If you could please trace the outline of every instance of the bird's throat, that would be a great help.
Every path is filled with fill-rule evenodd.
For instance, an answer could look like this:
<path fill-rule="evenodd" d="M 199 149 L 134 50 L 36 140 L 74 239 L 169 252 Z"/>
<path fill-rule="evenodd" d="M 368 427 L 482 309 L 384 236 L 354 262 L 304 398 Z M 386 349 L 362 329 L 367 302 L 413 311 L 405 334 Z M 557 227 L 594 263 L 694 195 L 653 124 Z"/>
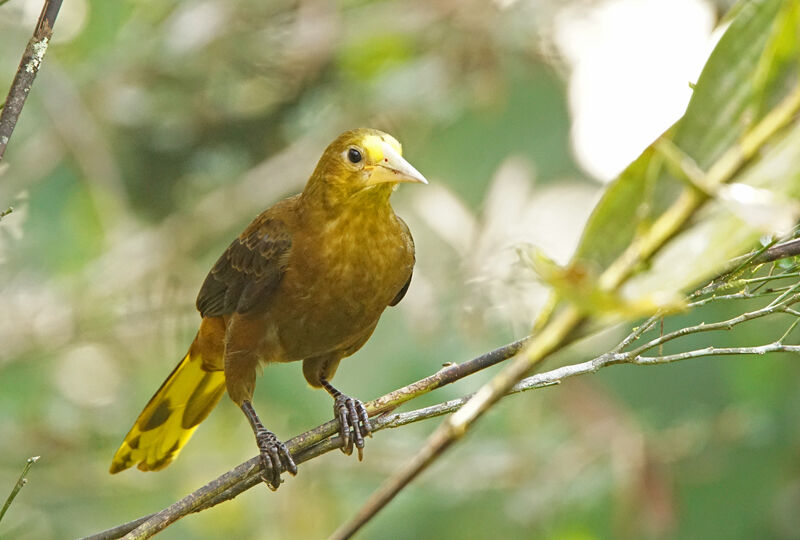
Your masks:
<path fill-rule="evenodd" d="M 353 191 L 347 191 L 330 187 L 326 189 L 307 190 L 302 194 L 303 210 L 307 217 L 311 217 L 311 222 L 318 223 L 355 219 L 356 220 L 364 217 L 380 220 L 390 218 L 394 214 L 389 201 L 391 195 L 397 184 L 379 184 Z"/>

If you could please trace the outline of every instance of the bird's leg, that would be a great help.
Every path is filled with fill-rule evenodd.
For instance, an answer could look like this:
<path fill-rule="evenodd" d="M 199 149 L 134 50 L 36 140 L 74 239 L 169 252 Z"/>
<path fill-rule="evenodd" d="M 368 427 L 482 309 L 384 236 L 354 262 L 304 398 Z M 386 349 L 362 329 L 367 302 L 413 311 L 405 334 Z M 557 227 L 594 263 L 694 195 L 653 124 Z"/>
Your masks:
<path fill-rule="evenodd" d="M 360 400 L 352 398 L 344 394 L 331 385 L 326 379 L 320 378 L 320 384 L 334 399 L 334 417 L 339 420 L 340 428 L 340 435 L 343 441 L 342 451 L 347 455 L 352 454 L 353 446 L 357 448 L 359 461 L 363 459 L 364 435 L 372 437 L 368 414 L 363 404 Z"/>
<path fill-rule="evenodd" d="M 259 448 L 262 465 L 261 478 L 272 491 L 277 490 L 281 482 L 280 476 L 283 468 L 293 475 L 297 475 L 297 467 L 286 446 L 270 431 L 265 428 L 255 411 L 250 401 L 246 400 L 242 402 L 241 408 L 248 420 L 253 430 Z"/>

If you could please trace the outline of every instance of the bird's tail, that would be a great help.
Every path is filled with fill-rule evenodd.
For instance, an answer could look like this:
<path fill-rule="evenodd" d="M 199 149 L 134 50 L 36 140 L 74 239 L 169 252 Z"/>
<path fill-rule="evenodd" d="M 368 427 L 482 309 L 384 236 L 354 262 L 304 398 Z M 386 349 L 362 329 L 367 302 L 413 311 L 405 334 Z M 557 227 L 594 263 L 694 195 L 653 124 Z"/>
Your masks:
<path fill-rule="evenodd" d="M 142 411 L 114 456 L 109 473 L 116 473 L 138 464 L 139 469 L 145 471 L 160 470 L 172 462 L 197 428 L 219 401 L 225 390 L 225 377 L 223 371 L 206 371 L 202 357 L 197 351 L 194 345 L 161 386 Z"/>

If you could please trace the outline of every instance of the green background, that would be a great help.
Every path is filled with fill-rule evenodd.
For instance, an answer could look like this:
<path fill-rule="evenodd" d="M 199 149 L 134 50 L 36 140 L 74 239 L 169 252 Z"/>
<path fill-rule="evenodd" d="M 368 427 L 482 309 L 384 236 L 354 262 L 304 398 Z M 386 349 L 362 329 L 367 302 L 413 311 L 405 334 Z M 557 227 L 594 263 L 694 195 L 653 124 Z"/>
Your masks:
<path fill-rule="evenodd" d="M 509 299 L 519 287 L 534 286 L 530 273 L 515 271 L 514 244 L 495 232 L 503 208 L 516 208 L 516 192 L 504 192 L 497 178 L 509 158 L 528 167 L 528 198 L 549 194 L 564 223 L 543 223 L 537 235 L 571 246 L 601 185 L 579 171 L 569 148 L 569 116 L 563 67 L 540 47 L 556 15 L 549 3 L 514 3 L 503 9 L 491 3 L 405 2 L 208 2 L 86 1 L 74 8 L 86 21 L 68 40 L 52 44 L 3 162 L 9 167 L 0 177 L 0 206 L 16 208 L 0 225 L 0 495 L 12 486 L 27 456 L 42 455 L 0 528 L 2 539 L 72 538 L 99 531 L 162 508 L 256 453 L 249 427 L 231 402 L 225 398 L 172 466 L 156 474 L 106 472 L 112 455 L 143 405 L 181 356 L 196 331 L 195 293 L 216 256 L 258 211 L 301 188 L 325 145 L 341 130 L 364 124 L 389 131 L 404 144 L 404 155 L 432 181 L 428 189 L 403 185 L 393 199 L 396 211 L 409 222 L 417 244 L 418 269 L 407 300 L 386 312 L 371 342 L 341 366 L 336 381 L 343 390 L 366 401 L 433 372 L 446 362 L 460 362 L 526 334 L 531 314 Z M 800 366 L 788 355 L 704 359 L 657 367 L 621 366 L 503 401 L 473 431 L 363 530 L 363 538 L 799 538 L 800 523 Z M 275 493 L 258 487 L 219 507 L 186 518 L 160 534 L 164 538 L 323 538 L 350 516 L 374 489 L 417 450 L 439 419 L 377 434 L 368 444 L 363 463 L 334 452 L 306 464 Z M 298 365 L 268 366 L 259 381 L 255 405 L 268 427 L 286 439 L 330 419 L 331 399 L 305 385 Z M 0 88 L 7 88 L 33 25 L 22 0 L 11 0 L 0 8 Z M 787 322 L 771 318 L 738 327 L 730 333 L 692 336 L 666 353 L 700 347 L 763 344 L 783 334 Z M 585 341 L 558 355 L 557 363 L 582 361 L 613 346 L 619 330 Z M 699 312 L 666 320 L 665 330 L 734 315 L 743 305 L 718 304 Z M 463 395 L 490 377 L 485 372 L 412 402 L 419 407 Z M 473 223 L 472 234 L 445 235 L 436 225 L 462 222 Z M 58 25 L 70 28 L 66 8 Z M 501 264 L 513 269 L 498 277 Z"/>

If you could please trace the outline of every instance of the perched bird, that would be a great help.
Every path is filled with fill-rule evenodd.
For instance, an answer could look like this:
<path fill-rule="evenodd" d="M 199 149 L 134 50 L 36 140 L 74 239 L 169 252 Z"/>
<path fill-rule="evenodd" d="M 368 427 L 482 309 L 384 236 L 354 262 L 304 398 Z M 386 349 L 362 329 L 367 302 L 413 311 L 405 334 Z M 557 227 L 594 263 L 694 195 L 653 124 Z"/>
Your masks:
<path fill-rule="evenodd" d="M 426 179 L 401 156 L 401 145 L 390 135 L 370 128 L 344 132 L 326 149 L 301 194 L 285 199 L 260 214 L 230 245 L 214 265 L 200 289 L 196 304 L 202 318 L 199 330 L 186 355 L 141 412 L 114 457 L 109 472 L 116 473 L 137 464 L 142 471 L 159 470 L 172 462 L 198 426 L 218 403 L 225 390 L 246 415 L 255 435 L 263 465 L 262 478 L 274 490 L 280 485 L 281 467 L 295 475 L 298 469 L 284 444 L 262 424 L 252 405 L 256 373 L 262 363 L 303 361 L 303 373 L 310 386 L 324 388 L 334 399 L 334 417 L 339 420 L 344 453 L 350 454 L 355 444 L 360 458 L 365 436 L 371 434 L 367 413 L 361 401 L 349 397 L 329 384 L 342 358 L 352 355 L 367 342 L 385 308 L 397 304 L 409 289 L 415 258 L 413 241 L 407 225 L 394 212 L 388 199 L 400 182 L 428 183 Z"/>

